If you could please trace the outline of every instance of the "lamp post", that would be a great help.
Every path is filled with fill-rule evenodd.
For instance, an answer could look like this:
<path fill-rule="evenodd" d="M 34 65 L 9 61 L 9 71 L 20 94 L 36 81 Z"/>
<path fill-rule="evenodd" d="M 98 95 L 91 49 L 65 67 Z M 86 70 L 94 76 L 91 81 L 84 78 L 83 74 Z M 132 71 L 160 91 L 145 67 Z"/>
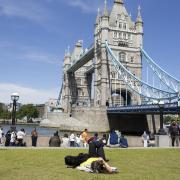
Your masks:
<path fill-rule="evenodd" d="M 159 105 L 160 119 L 160 128 L 158 132 L 159 135 L 166 135 L 166 133 L 163 127 L 163 116 L 164 104 L 160 103 L 157 105 Z"/>
<path fill-rule="evenodd" d="M 11 96 L 11 100 L 13 101 L 13 105 L 12 116 L 12 125 L 15 125 L 16 121 L 16 105 L 19 98 L 19 97 L 18 93 L 12 93 Z"/>

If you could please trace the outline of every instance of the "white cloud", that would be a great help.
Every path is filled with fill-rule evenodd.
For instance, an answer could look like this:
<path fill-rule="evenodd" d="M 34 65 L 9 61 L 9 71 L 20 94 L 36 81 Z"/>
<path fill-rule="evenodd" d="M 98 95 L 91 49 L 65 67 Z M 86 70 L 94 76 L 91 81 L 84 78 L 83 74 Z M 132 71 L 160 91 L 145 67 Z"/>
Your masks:
<path fill-rule="evenodd" d="M 20 44 L 16 43 L 6 42 L 0 42 L 0 55 L 1 59 L 7 59 L 5 58 L 13 59 L 31 61 L 35 61 L 44 63 L 49 64 L 61 65 L 62 60 L 61 62 L 63 56 L 57 55 L 51 53 L 45 52 L 40 49 L 37 47 L 33 47 Z M 12 53 L 9 53 L 10 52 Z"/>
<path fill-rule="evenodd" d="M 48 54 L 46 53 L 47 54 L 36 52 L 29 52 L 23 55 L 21 55 L 21 58 L 24 59 L 28 60 L 41 62 L 51 64 L 61 65 L 60 64 L 59 58 L 58 58 L 53 55 Z"/>
<path fill-rule="evenodd" d="M 37 22 L 37 23 L 41 24 L 48 19 L 49 14 L 47 9 L 43 6 L 37 3 L 39 1 L 27 0 L 0 0 L 0 15 L 3 16 L 14 17 L 18 17 L 26 19 Z"/>
<path fill-rule="evenodd" d="M 98 8 L 101 8 L 102 10 L 103 4 L 104 1 L 100 0 L 64 0 L 64 2 L 65 2 L 69 5 L 71 6 L 80 8 L 83 12 L 88 13 L 96 13 Z"/>
<path fill-rule="evenodd" d="M 0 102 L 6 103 L 10 103 L 11 101 L 11 97 L 10 99 L 11 94 L 15 92 L 19 93 L 19 97 L 20 96 L 19 102 L 25 104 L 29 103 L 38 104 L 47 102 L 50 98 L 54 98 L 57 99 L 58 97 L 59 89 L 57 88 L 44 90 L 31 88 L 30 87 L 26 87 L 22 85 L 18 85 L 11 83 L 0 83 Z"/>

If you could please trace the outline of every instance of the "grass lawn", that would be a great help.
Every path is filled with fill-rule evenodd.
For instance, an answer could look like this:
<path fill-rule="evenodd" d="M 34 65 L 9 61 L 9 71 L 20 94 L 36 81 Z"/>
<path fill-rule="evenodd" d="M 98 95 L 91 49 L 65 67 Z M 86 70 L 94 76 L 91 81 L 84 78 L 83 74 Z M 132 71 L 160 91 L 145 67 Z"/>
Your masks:
<path fill-rule="evenodd" d="M 67 155 L 76 155 L 81 152 L 87 152 L 86 149 L 33 149 L 5 149 L 1 148 L 0 151 L 0 180 L 62 180 L 82 180 L 80 179 L 87 180 L 102 180 L 106 179 L 129 180 L 180 180 L 180 149 L 159 149 L 155 148 L 149 149 L 105 149 L 106 157 L 110 159 L 109 164 L 118 167 L 120 172 L 117 174 L 93 174 L 79 171 L 75 169 L 67 168 L 64 164 L 64 157 Z"/>

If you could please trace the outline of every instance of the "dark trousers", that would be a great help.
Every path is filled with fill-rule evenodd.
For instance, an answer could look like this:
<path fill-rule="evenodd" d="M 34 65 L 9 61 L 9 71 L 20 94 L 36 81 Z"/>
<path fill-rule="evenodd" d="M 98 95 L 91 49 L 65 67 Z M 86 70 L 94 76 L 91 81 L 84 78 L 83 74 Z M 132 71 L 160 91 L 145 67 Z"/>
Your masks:
<path fill-rule="evenodd" d="M 75 147 L 75 142 L 74 141 L 70 141 L 70 147 Z"/>
<path fill-rule="evenodd" d="M 90 157 L 100 157 L 104 159 L 105 160 L 106 160 L 104 151 L 103 144 L 101 141 L 93 141 L 89 143 L 89 153 Z"/>
<path fill-rule="evenodd" d="M 179 141 L 178 136 L 171 136 L 171 140 L 173 148 L 175 146 L 175 142 L 176 142 L 176 146 L 179 146 Z"/>
<path fill-rule="evenodd" d="M 17 139 L 18 141 L 18 146 L 23 146 L 23 139 Z"/>
<path fill-rule="evenodd" d="M 31 139 L 32 137 L 32 146 L 36 147 L 37 143 L 37 137 L 33 137 L 32 135 Z"/>

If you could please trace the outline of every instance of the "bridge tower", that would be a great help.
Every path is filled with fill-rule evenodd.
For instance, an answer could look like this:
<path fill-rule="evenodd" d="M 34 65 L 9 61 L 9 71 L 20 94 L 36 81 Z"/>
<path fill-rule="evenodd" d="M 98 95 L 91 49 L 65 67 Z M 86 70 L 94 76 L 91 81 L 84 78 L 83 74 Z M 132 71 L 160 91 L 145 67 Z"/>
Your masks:
<path fill-rule="evenodd" d="M 106 40 L 113 52 L 122 64 L 140 79 L 141 79 L 141 72 L 142 68 L 141 59 L 140 48 L 143 42 L 143 23 L 139 7 L 138 9 L 138 14 L 135 22 L 132 21 L 131 17 L 126 10 L 123 0 L 114 0 L 114 3 L 111 12 L 108 11 L 107 4 L 107 0 L 105 0 L 103 12 L 98 12 L 94 28 L 94 40 L 93 45 L 87 51 L 83 49 L 82 41 L 77 42 L 72 53 L 66 52 L 64 59 L 64 73 L 61 97 L 61 106 L 65 113 L 72 115 L 73 121 L 71 119 L 64 121 L 63 118 L 58 117 L 58 123 L 62 125 L 61 129 L 65 128 L 73 130 L 82 130 L 83 127 L 87 128 L 91 131 L 107 131 L 111 128 L 106 109 L 106 104 L 114 104 L 118 101 L 120 105 L 138 104 L 142 103 L 140 97 L 132 92 L 124 82 L 123 80 L 118 77 L 118 74 L 108 56 L 108 53 L 106 47 Z M 117 94 L 114 98 L 113 94 Z"/>
<path fill-rule="evenodd" d="M 118 80 L 118 75 L 114 68 L 108 60 L 107 53 L 105 47 L 105 41 L 107 40 L 113 52 L 122 64 L 130 71 L 141 80 L 141 70 L 142 72 L 141 59 L 140 48 L 143 42 L 143 23 L 139 6 L 137 18 L 135 22 L 132 21 L 131 17 L 126 10 L 123 0 L 114 0 L 114 4 L 112 10 L 109 15 L 108 13 L 106 0 L 105 1 L 104 10 L 102 16 L 98 14 L 95 25 L 94 41 L 95 45 L 95 89 L 95 100 L 94 102 L 95 106 L 105 106 L 107 101 L 110 103 L 120 102 L 120 105 L 141 104 L 141 98 L 135 94 L 124 84 L 122 80 Z M 113 98 L 113 93 L 115 95 Z"/>

